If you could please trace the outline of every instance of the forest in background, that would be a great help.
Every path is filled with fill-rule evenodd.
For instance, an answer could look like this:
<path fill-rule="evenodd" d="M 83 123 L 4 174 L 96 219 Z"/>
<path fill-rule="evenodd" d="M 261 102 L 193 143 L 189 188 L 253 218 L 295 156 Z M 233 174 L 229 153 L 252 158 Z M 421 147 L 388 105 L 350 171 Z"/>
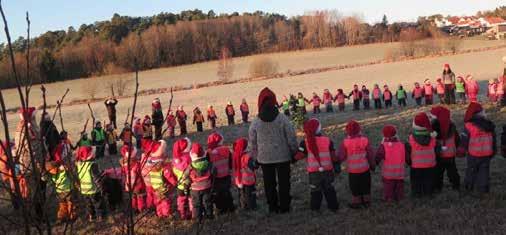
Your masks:
<path fill-rule="evenodd" d="M 78 30 L 70 26 L 67 30 L 49 31 L 29 41 L 31 66 L 30 72 L 33 83 L 46 83 L 88 77 L 122 73 L 134 71 L 136 59 L 140 70 L 182 65 L 219 59 L 224 50 L 232 57 L 266 53 L 383 42 L 393 42 L 417 39 L 441 37 L 441 33 L 431 22 L 431 17 L 419 17 L 418 22 L 401 22 L 389 23 L 386 15 L 379 23 L 373 24 L 366 23 L 358 16 L 345 16 L 336 11 L 316 11 L 290 18 L 284 15 L 260 12 L 223 14 L 218 15 L 212 11 L 206 12 L 196 9 L 181 12 L 177 14 L 163 13 L 148 17 L 132 17 L 115 14 L 110 20 L 81 25 Z M 9 88 L 14 86 L 5 44 L 0 44 L 0 88 Z M 13 42 L 16 63 L 21 75 L 26 74 L 26 53 L 28 46 L 27 40 L 21 37 Z M 500 7 L 493 11 L 479 12 L 483 14 L 505 17 L 506 7 Z M 142 56 L 134 59 L 135 54 Z"/>

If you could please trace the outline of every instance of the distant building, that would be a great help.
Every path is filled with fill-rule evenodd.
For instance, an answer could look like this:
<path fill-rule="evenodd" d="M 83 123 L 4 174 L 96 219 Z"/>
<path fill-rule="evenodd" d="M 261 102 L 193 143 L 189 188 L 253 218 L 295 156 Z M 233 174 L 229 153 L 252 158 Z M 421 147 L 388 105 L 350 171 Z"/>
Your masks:
<path fill-rule="evenodd" d="M 499 39 L 505 39 L 505 33 L 506 21 L 500 17 L 481 17 L 479 18 L 475 16 L 453 16 L 444 18 L 434 19 L 434 24 L 443 31 L 451 35 L 462 36 L 471 36 L 478 35 L 486 33 L 490 38 Z"/>

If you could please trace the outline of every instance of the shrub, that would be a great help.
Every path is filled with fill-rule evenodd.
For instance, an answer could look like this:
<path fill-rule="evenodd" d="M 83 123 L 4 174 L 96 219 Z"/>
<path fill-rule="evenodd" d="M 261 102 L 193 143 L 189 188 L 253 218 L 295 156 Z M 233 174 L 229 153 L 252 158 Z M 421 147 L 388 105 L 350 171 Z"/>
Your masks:
<path fill-rule="evenodd" d="M 250 64 L 249 73 L 250 77 L 256 77 L 267 76 L 272 75 L 278 72 L 278 63 L 274 61 L 270 58 L 265 56 L 255 58 Z"/>

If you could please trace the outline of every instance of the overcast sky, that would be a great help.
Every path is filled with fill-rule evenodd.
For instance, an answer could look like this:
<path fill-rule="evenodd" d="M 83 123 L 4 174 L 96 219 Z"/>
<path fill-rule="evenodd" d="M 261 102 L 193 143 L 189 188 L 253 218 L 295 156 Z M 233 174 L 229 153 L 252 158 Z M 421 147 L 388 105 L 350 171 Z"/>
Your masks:
<path fill-rule="evenodd" d="M 362 0 L 238 0 L 76 0 L 3 0 L 2 4 L 7 15 L 13 40 L 26 34 L 25 11 L 30 13 L 32 24 L 32 35 L 38 35 L 49 30 L 66 30 L 69 26 L 73 26 L 77 29 L 83 23 L 89 24 L 98 21 L 110 19 L 114 13 L 132 16 L 151 16 L 161 12 L 178 12 L 185 10 L 198 8 L 206 12 L 212 9 L 217 13 L 246 12 L 253 12 L 257 10 L 280 13 L 290 16 L 299 15 L 307 11 L 327 9 L 336 10 L 344 14 L 360 14 L 367 22 L 379 22 L 385 13 L 390 21 L 415 21 L 417 17 L 440 13 L 444 15 L 471 15 L 480 10 L 494 9 L 501 5 L 506 5 L 506 0 Z M 3 31 L 0 35 L 0 42 L 6 41 Z"/>

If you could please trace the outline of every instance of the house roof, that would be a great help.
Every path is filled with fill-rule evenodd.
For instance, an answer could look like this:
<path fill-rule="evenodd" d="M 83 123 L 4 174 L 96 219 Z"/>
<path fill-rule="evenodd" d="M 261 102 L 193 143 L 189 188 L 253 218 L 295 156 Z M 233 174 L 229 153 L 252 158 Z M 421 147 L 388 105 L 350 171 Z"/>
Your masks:
<path fill-rule="evenodd" d="M 506 23 L 506 20 L 505 20 L 500 17 L 487 17 L 485 20 L 490 24 L 499 24 Z"/>

